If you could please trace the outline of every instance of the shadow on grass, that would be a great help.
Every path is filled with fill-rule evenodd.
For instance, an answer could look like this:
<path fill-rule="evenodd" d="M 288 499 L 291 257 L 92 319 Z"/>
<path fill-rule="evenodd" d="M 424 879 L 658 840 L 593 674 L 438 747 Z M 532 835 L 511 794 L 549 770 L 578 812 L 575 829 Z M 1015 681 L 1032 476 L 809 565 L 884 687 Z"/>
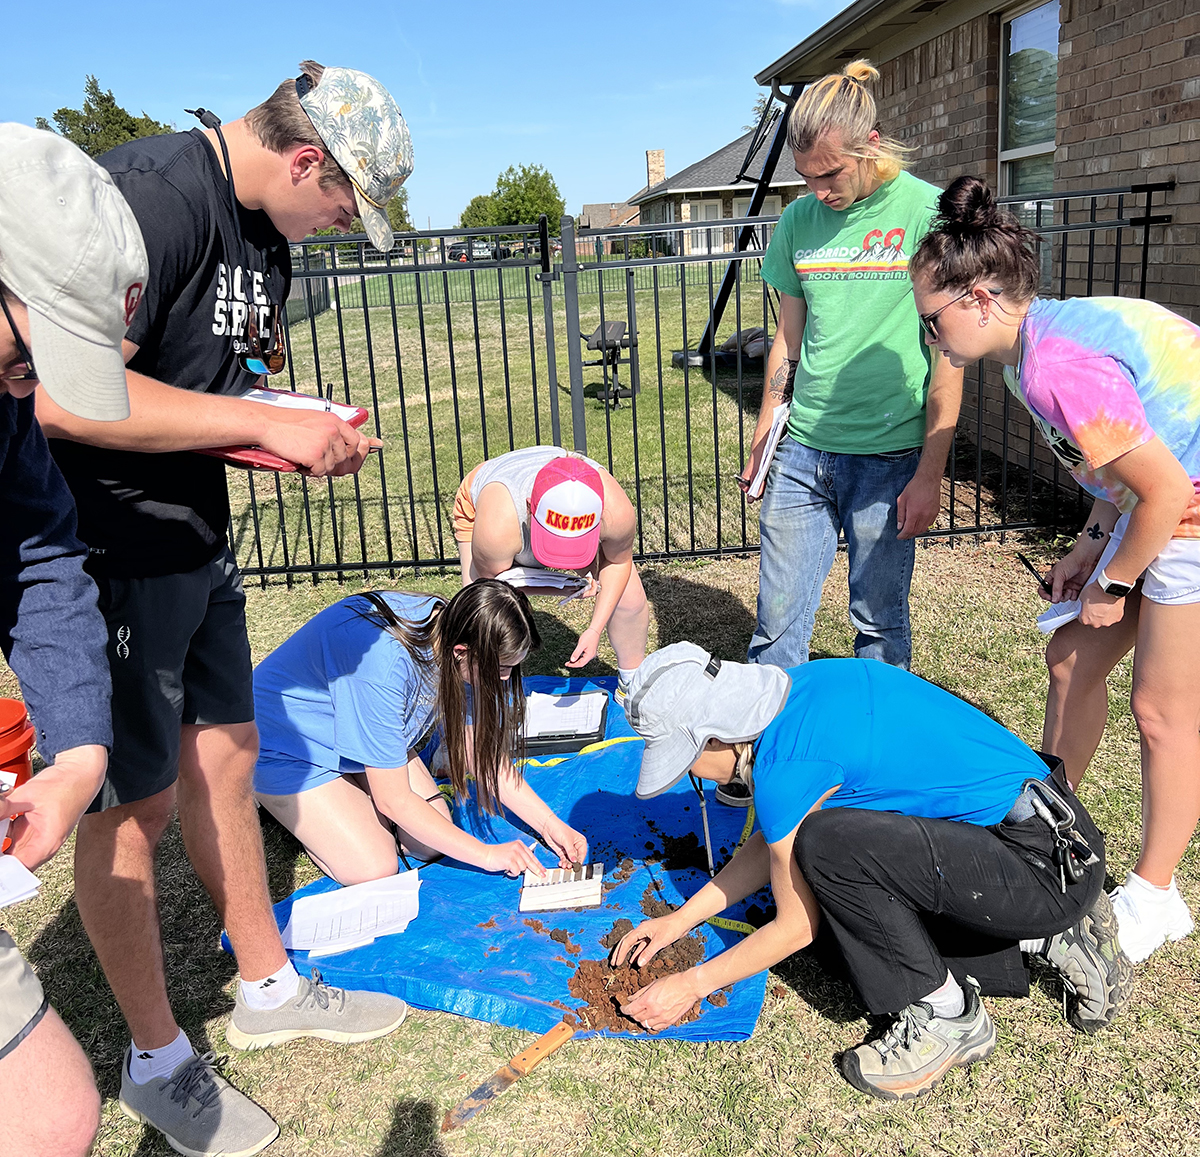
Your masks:
<path fill-rule="evenodd" d="M 658 628 L 658 646 L 663 647 L 679 641 L 689 641 L 707 649 L 720 658 L 744 661 L 747 647 L 755 627 L 755 617 L 740 599 L 732 593 L 669 572 L 664 568 L 642 566 L 640 573 Z"/>
<path fill-rule="evenodd" d="M 392 1123 L 389 1131 L 373 1157 L 445 1157 L 449 1152 L 440 1140 L 438 1110 L 431 1101 L 403 1100 L 394 1105 Z"/>

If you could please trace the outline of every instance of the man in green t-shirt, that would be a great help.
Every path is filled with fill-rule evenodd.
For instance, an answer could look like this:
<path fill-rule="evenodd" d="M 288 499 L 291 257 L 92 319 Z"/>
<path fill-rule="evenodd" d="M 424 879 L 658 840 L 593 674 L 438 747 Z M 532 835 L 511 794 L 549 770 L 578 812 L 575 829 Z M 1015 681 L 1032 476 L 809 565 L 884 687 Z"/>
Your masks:
<path fill-rule="evenodd" d="M 900 170 L 900 147 L 880 136 L 873 100 L 861 81 L 878 74 L 863 61 L 808 88 L 790 114 L 789 140 L 810 194 L 786 207 L 763 260 L 762 277 L 780 293 L 779 321 L 767 363 L 764 399 L 742 482 L 744 488 L 758 468 L 773 414 L 795 382 L 786 431 L 770 468 L 760 516 L 761 553 L 757 624 L 749 649 L 750 660 L 787 667 L 806 662 L 817 606 L 842 532 L 849 547 L 850 618 L 857 631 L 854 654 L 908 668 L 911 656 L 908 598 L 915 555 L 914 537 L 929 528 L 940 508 L 942 476 L 961 402 L 962 374 L 923 343 L 907 270 L 909 257 L 931 225 L 939 189 Z"/>

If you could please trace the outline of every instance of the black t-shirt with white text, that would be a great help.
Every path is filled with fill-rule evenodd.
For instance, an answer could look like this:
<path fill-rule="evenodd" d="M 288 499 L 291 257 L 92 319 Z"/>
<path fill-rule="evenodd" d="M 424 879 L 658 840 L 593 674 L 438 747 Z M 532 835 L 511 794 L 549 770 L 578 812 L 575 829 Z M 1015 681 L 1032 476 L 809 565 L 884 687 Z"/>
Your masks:
<path fill-rule="evenodd" d="M 273 303 L 283 307 L 291 281 L 288 245 L 264 212 L 239 206 L 235 219 L 226 181 L 211 145 L 200 130 L 192 131 L 133 140 L 98 157 L 129 204 L 141 229 L 150 263 L 146 289 L 126 337 L 140 348 L 127 365 L 132 370 L 181 389 L 218 394 L 237 394 L 256 383 L 256 376 L 238 365 L 247 308 L 257 308 L 260 334 L 269 343 Z M 224 462 L 191 452 L 145 453 L 104 449 L 55 438 L 49 445 L 78 503 L 80 537 L 89 547 L 88 571 L 111 577 L 148 577 L 192 571 L 212 560 L 226 544 L 229 510 Z"/>

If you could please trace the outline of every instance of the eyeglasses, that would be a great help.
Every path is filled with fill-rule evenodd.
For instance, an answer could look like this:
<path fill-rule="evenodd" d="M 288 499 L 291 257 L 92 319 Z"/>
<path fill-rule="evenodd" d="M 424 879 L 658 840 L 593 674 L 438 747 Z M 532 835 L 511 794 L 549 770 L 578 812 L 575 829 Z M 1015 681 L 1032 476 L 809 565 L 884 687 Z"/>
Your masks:
<path fill-rule="evenodd" d="M 18 375 L 8 375 L 8 381 L 39 381 L 31 353 L 18 332 L 14 319 L 4 298 L 3 290 L 0 290 L 0 306 L 7 320 L 14 338 L 19 359 L 26 367 L 25 373 Z"/>
<path fill-rule="evenodd" d="M 253 373 L 268 376 L 280 373 L 286 365 L 286 353 L 280 321 L 279 305 L 272 306 L 271 337 L 269 348 L 264 350 L 257 323 L 258 308 L 250 304 L 247 309 L 244 339 L 245 349 L 239 357 L 240 366 Z"/>
<path fill-rule="evenodd" d="M 973 287 L 929 314 L 923 315 L 918 315 L 922 330 L 930 336 L 936 343 L 939 339 L 936 323 L 936 319 L 942 312 L 958 302 L 973 295 L 977 287 Z M 986 292 L 998 298 L 1002 291 L 994 288 L 986 288 Z"/>

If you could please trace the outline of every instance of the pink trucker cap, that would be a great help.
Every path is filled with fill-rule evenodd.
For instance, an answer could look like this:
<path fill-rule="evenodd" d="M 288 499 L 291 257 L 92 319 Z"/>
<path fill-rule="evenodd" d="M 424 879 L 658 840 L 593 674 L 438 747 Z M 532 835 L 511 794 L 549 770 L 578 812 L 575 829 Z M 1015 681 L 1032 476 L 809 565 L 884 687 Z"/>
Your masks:
<path fill-rule="evenodd" d="M 543 566 L 566 569 L 580 569 L 588 566 L 597 555 L 603 506 L 603 483 L 595 468 L 579 458 L 566 456 L 551 460 L 536 475 L 532 492 L 531 550 Z"/>

